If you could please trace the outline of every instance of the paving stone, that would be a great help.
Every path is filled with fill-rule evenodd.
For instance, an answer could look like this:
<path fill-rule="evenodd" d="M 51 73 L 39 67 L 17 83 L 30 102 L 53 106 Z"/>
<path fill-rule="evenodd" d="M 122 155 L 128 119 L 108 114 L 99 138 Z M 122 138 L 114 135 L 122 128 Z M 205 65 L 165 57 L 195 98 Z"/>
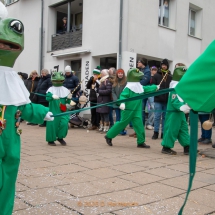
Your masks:
<path fill-rule="evenodd" d="M 127 164 L 123 164 L 111 167 L 111 168 L 116 170 L 119 171 L 126 173 L 132 173 L 142 171 L 146 169 L 147 168 L 140 166 L 132 164 L 134 163 L 130 164 L 129 163 Z"/>
<path fill-rule="evenodd" d="M 29 205 L 28 205 L 18 198 L 15 198 L 14 206 L 14 210 L 18 210 L 17 211 L 29 208 Z"/>
<path fill-rule="evenodd" d="M 124 210 L 116 211 L 115 214 L 120 215 L 131 215 L 148 214 L 152 215 L 157 214 L 164 215 L 178 215 L 178 213 L 183 203 L 184 199 L 179 197 L 176 197 L 162 201 L 159 201 L 155 203 L 145 205 L 137 207 L 125 209 Z M 183 215 L 191 215 L 195 214 L 196 215 L 200 215 L 207 214 L 212 211 L 212 208 L 207 207 L 201 204 L 198 204 L 194 202 L 188 201 L 188 202 L 185 208 L 184 207 Z"/>
<path fill-rule="evenodd" d="M 214 175 L 205 173 L 203 172 L 197 172 L 195 176 L 195 180 L 198 181 L 199 181 L 210 184 L 214 184 L 215 183 L 215 179 Z"/>
<path fill-rule="evenodd" d="M 29 169 L 41 167 L 48 167 L 55 166 L 55 164 L 47 161 L 43 161 L 31 162 L 27 162 L 23 163 L 21 160 L 21 163 L 22 169 Z"/>
<path fill-rule="evenodd" d="M 62 174 L 74 172 L 79 172 L 83 171 L 88 170 L 88 169 L 75 164 L 70 164 L 66 165 L 56 166 L 52 168 L 51 168 L 53 172 L 55 172 L 57 174 Z"/>
<path fill-rule="evenodd" d="M 124 173 L 114 170 L 113 170 L 109 168 L 100 168 L 98 169 L 90 170 L 83 172 L 86 174 L 87 174 L 100 178 L 109 178 L 121 175 L 125 174 Z"/>
<path fill-rule="evenodd" d="M 29 208 L 25 210 L 17 211 L 12 214 L 17 215 L 27 215 L 31 214 L 34 215 L 38 214 L 51 215 L 68 215 L 66 214 L 75 215 L 79 215 L 79 213 L 70 209 L 67 208 L 59 204 L 55 203 L 51 204 L 43 205 L 40 206 Z"/>
<path fill-rule="evenodd" d="M 77 164 L 83 167 L 85 167 L 89 169 L 95 169 L 105 167 L 107 167 L 113 165 L 99 160 L 92 160 L 90 161 L 80 162 Z"/>
<path fill-rule="evenodd" d="M 159 176 L 166 178 L 171 178 L 179 176 L 185 175 L 186 173 L 174 170 L 168 168 L 168 166 L 166 167 L 162 167 L 155 169 L 153 169 L 145 171 L 147 173 Z"/>
<path fill-rule="evenodd" d="M 184 175 L 186 176 L 181 176 L 173 178 L 167 179 L 160 181 L 159 182 L 163 184 L 170 185 L 168 186 L 174 187 L 185 190 L 185 192 L 188 188 L 188 184 L 189 180 L 188 175 Z M 207 186 L 210 184 L 199 181 L 195 180 L 195 176 L 194 179 L 192 186 L 192 190 Z"/>
<path fill-rule="evenodd" d="M 53 203 L 60 200 L 70 200 L 74 198 L 75 197 L 73 197 L 67 193 L 64 192 L 58 189 L 52 188 L 45 188 L 41 189 L 33 189 L 21 192 L 19 192 L 16 194 L 21 200 L 26 202 L 34 206 L 36 206 L 49 203 Z"/>
<path fill-rule="evenodd" d="M 209 207 L 215 209 L 215 192 L 207 189 L 201 188 L 200 187 L 199 189 L 192 191 L 189 196 L 189 200 L 192 201 L 198 205 L 198 204 L 200 205 L 204 205 Z M 181 195 L 181 197 L 185 198 L 185 195 Z"/>
<path fill-rule="evenodd" d="M 182 164 L 172 165 L 168 165 L 168 167 L 167 168 L 182 172 L 189 173 L 189 165 L 187 162 L 186 164 Z M 196 167 L 196 172 L 199 171 L 205 170 L 202 168 Z"/>
<path fill-rule="evenodd" d="M 126 180 L 131 181 L 135 183 L 142 184 L 147 184 L 158 181 L 164 179 L 164 178 L 157 176 L 153 175 L 143 172 L 135 172 L 137 173 L 127 174 L 122 176 L 118 176 L 118 177 Z"/>
<path fill-rule="evenodd" d="M 185 193 L 185 191 L 181 189 L 175 188 L 168 185 L 165 185 L 158 182 L 153 183 L 142 186 L 136 187 L 131 189 L 137 192 L 142 193 L 146 195 L 154 197 L 158 202 L 158 200 L 162 200 L 176 196 L 181 195 L 179 194 Z"/>

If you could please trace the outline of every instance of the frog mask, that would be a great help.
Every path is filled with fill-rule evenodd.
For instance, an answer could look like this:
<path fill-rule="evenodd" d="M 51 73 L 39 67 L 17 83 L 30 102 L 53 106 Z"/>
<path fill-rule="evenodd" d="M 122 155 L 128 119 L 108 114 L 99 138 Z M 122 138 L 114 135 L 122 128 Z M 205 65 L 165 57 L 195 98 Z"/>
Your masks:
<path fill-rule="evenodd" d="M 22 22 L 17 19 L 11 18 L 5 18 L 4 20 L 0 13 L 0 66 L 14 67 L 13 66 L 17 58 L 23 50 L 24 48 L 24 26 Z M 4 6 L 3 4 L 0 4 L 0 10 L 1 12 Z"/>
<path fill-rule="evenodd" d="M 142 79 L 144 75 L 143 72 L 139 71 L 139 69 L 133 68 L 132 68 L 128 70 L 127 77 L 127 82 L 138 82 Z"/>
<path fill-rule="evenodd" d="M 63 72 L 59 72 L 61 71 L 57 72 L 53 72 L 51 76 L 51 79 L 53 86 L 58 87 L 62 86 L 65 79 Z"/>

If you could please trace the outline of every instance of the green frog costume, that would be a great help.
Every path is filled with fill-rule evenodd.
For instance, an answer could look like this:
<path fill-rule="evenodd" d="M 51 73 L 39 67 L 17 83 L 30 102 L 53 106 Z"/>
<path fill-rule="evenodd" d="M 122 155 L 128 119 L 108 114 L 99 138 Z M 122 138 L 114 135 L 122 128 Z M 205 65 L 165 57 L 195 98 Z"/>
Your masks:
<path fill-rule="evenodd" d="M 68 89 L 63 86 L 62 86 L 65 79 L 65 78 L 62 72 L 53 72 L 51 79 L 53 86 L 48 89 L 47 92 L 46 96 L 46 100 L 49 101 L 49 107 L 50 111 L 54 114 L 65 112 L 67 108 L 66 104 L 75 105 L 75 104 L 72 100 L 71 102 L 72 95 Z M 56 146 L 55 140 L 56 140 L 62 144 L 60 145 L 66 145 L 66 142 L 62 139 L 67 136 L 68 129 L 69 115 L 65 115 L 63 116 L 57 117 L 53 120 L 55 121 L 47 122 L 46 129 L 46 140 L 50 146 Z"/>
<path fill-rule="evenodd" d="M 173 91 L 169 93 L 167 108 L 168 111 L 166 115 L 164 131 L 164 136 L 162 141 L 161 144 L 163 147 L 161 152 L 165 154 L 176 155 L 174 154 L 178 154 L 173 150 L 170 148 L 173 148 L 175 142 L 177 138 L 179 142 L 184 148 L 184 154 L 188 155 L 189 153 L 189 145 L 190 139 L 188 131 L 188 125 L 186 121 L 185 114 L 183 113 L 189 113 L 190 109 L 188 105 L 177 95 L 175 91 Z M 178 67 L 174 70 L 172 82 L 171 80 L 170 84 L 170 88 L 175 88 L 179 82 L 186 71 L 186 67 L 180 66 L 182 67 Z"/>
<path fill-rule="evenodd" d="M 48 112 L 48 109 L 40 105 L 32 104 L 29 99 L 29 94 L 23 82 L 16 72 L 12 68 L 17 58 L 24 48 L 24 27 L 21 21 L 10 18 L 6 18 L 7 14 L 7 11 L 4 5 L 0 1 L 0 85 L 1 89 L 0 98 L 0 215 L 11 215 L 13 210 L 16 180 L 20 161 L 20 137 L 21 131 L 18 127 L 20 122 L 21 117 L 30 122 L 39 124 L 46 120 L 54 120 L 49 116 L 53 113 Z"/>
<path fill-rule="evenodd" d="M 113 127 L 108 131 L 105 137 L 106 141 L 106 143 L 110 146 L 112 146 L 112 138 L 116 137 L 129 123 L 130 122 L 132 122 L 132 124 L 137 136 L 137 147 L 146 148 L 150 148 L 150 146 L 146 145 L 145 142 L 145 130 L 143 126 L 142 119 L 142 100 L 137 100 L 135 101 L 130 101 L 123 103 L 120 104 L 121 113 L 121 120 L 115 123 Z M 149 86 L 143 86 L 139 83 L 142 78 L 144 75 L 142 72 L 135 68 L 133 68 L 128 71 L 127 76 L 127 84 L 121 94 L 119 99 L 125 99 L 141 95 L 141 94 L 148 93 L 156 91 L 156 90 L 160 87 L 155 85 Z"/>

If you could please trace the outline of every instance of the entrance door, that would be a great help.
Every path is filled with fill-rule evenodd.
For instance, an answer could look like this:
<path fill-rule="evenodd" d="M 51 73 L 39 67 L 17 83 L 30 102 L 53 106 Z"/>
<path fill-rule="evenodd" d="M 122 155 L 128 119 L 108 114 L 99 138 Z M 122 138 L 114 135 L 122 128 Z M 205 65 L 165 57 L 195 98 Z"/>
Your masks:
<path fill-rule="evenodd" d="M 81 60 L 73 60 L 75 61 L 71 61 L 71 65 L 72 71 L 76 72 L 75 73 L 75 76 L 77 76 L 80 82 L 81 80 Z"/>

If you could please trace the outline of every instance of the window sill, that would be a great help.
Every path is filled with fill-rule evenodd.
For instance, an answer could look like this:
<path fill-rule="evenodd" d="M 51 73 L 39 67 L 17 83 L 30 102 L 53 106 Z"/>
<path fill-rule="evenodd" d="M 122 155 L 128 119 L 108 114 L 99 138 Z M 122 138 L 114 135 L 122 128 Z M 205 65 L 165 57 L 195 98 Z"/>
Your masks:
<path fill-rule="evenodd" d="M 176 29 L 171 28 L 158 24 L 158 26 L 163 28 L 168 29 L 174 31 L 176 31 Z"/>
<path fill-rule="evenodd" d="M 202 40 L 202 38 L 198 37 L 188 34 L 188 36 L 199 40 Z"/>

